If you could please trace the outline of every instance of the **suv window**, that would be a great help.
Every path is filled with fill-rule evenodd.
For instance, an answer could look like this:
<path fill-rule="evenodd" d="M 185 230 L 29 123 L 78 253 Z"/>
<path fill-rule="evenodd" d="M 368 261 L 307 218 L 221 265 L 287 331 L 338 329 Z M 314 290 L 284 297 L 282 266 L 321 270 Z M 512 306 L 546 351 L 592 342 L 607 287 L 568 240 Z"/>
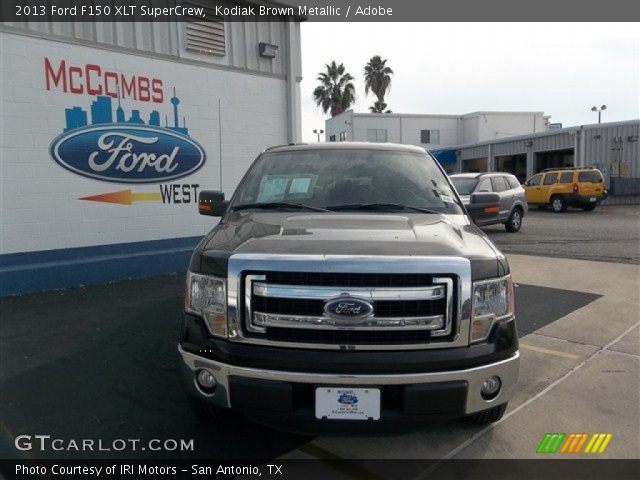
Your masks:
<path fill-rule="evenodd" d="M 542 175 L 536 175 L 532 177 L 531 177 L 529 181 L 528 180 L 528 185 L 532 186 L 536 186 L 540 185 L 541 181 Z"/>
<path fill-rule="evenodd" d="M 505 177 L 505 178 L 509 185 L 511 189 L 515 189 L 519 187 L 520 187 L 520 183 L 517 178 L 516 178 L 512 176 Z"/>
<path fill-rule="evenodd" d="M 544 180 L 543 185 L 550 185 L 556 183 L 556 182 L 558 175 L 557 173 L 549 173 L 545 176 Z"/>
<path fill-rule="evenodd" d="M 583 171 L 579 172 L 578 177 L 578 182 L 585 183 L 601 183 L 603 180 L 602 176 L 600 172 L 596 170 L 592 170 L 590 171 Z"/>
<path fill-rule="evenodd" d="M 481 179 L 475 191 L 478 192 L 491 192 L 493 191 L 490 177 L 486 177 Z"/>
<path fill-rule="evenodd" d="M 559 184 L 560 183 L 572 183 L 573 181 L 573 172 L 564 172 L 560 174 Z"/>
<path fill-rule="evenodd" d="M 493 176 L 495 177 L 491 177 L 491 180 L 494 192 L 502 192 L 507 190 L 510 188 L 503 177 L 501 176 Z"/>

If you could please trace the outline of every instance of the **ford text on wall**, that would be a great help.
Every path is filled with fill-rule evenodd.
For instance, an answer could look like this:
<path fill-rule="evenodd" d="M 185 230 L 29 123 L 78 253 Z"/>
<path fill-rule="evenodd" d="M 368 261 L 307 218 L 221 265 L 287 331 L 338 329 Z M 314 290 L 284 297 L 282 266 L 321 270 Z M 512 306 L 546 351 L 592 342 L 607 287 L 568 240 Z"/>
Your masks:
<path fill-rule="evenodd" d="M 151 274 L 184 270 L 191 249 L 216 221 L 197 214 L 196 202 L 199 189 L 221 189 L 229 196 L 254 157 L 267 146 L 287 141 L 286 87 L 284 80 L 200 65 L 66 43 L 2 32 L 1 37 L 1 181 L 0 294 L 18 293 Z"/>

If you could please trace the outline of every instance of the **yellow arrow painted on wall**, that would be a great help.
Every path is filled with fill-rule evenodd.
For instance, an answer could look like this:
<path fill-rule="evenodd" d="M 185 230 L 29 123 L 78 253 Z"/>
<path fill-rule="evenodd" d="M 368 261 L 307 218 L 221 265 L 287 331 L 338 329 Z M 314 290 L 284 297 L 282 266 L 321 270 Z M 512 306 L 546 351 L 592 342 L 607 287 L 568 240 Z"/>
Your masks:
<path fill-rule="evenodd" d="M 153 192 L 135 193 L 130 190 L 123 190 L 121 191 L 113 192 L 78 198 L 81 200 L 93 201 L 98 202 L 131 205 L 135 202 L 144 201 L 153 201 L 162 200 L 161 192 Z"/>

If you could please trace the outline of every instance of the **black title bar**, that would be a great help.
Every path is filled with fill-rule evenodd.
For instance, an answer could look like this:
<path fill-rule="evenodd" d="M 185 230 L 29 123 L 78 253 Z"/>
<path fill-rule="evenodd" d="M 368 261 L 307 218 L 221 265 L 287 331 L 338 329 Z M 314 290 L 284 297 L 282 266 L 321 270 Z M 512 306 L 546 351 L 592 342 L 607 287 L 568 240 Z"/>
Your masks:
<path fill-rule="evenodd" d="M 345 22 L 364 21 L 369 22 L 494 21 L 636 21 L 640 19 L 640 2 L 627 0 L 516 0 L 258 0 L 97 0 L 89 2 L 81 0 L 1 0 L 0 21 L 11 23 L 34 22 L 72 22 L 103 21 L 114 22 L 143 21 L 150 22 L 181 21 L 187 19 L 206 21 L 219 20 L 221 16 L 227 21 L 267 21 L 276 17 L 289 20 Z"/>

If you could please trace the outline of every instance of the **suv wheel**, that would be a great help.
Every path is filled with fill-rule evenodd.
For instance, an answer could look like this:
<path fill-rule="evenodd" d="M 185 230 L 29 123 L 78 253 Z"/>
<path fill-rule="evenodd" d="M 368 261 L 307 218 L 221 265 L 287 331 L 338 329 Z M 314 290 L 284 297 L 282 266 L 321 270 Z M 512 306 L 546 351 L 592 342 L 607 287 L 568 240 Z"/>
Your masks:
<path fill-rule="evenodd" d="M 512 212 L 508 220 L 504 224 L 507 231 L 514 233 L 519 231 L 522 225 L 522 212 L 520 208 L 515 208 Z"/>
<path fill-rule="evenodd" d="M 560 213 L 566 211 L 567 207 L 566 201 L 565 201 L 563 197 L 559 195 L 556 195 L 551 198 L 551 204 L 552 208 L 555 213 Z"/>
<path fill-rule="evenodd" d="M 496 422 L 502 418 L 507 407 L 508 403 L 503 404 L 490 409 L 475 413 L 465 418 L 467 421 L 474 424 L 483 425 Z"/>

